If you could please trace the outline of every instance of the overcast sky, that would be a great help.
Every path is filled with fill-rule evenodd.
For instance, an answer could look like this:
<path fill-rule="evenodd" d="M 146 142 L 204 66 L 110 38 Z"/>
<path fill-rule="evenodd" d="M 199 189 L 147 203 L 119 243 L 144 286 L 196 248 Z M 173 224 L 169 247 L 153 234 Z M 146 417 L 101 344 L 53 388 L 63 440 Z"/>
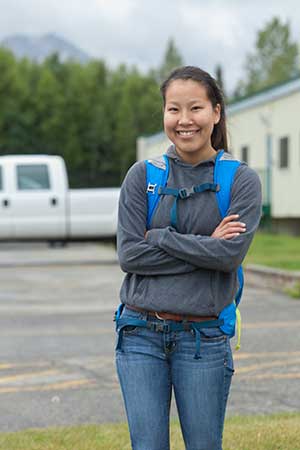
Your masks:
<path fill-rule="evenodd" d="M 67 39 L 94 57 L 102 58 L 113 68 L 119 63 L 136 64 L 143 72 L 151 67 L 156 67 L 161 63 L 168 38 L 173 37 L 177 47 L 184 59 L 184 63 L 197 65 L 213 73 L 217 63 L 222 63 L 226 86 L 229 91 L 243 75 L 242 71 L 246 53 L 254 49 L 256 34 L 275 15 L 290 21 L 293 39 L 300 43 L 300 13 L 299 0 L 209 0 L 205 1 L 201 0 L 0 0 L 0 39 L 16 33 L 24 33 L 35 35 L 53 32 Z"/>

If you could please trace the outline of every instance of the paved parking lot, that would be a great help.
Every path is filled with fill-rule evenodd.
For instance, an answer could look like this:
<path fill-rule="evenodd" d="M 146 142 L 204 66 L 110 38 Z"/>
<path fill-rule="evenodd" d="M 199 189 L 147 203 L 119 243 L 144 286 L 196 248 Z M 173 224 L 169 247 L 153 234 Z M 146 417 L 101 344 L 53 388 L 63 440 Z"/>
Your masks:
<path fill-rule="evenodd" d="M 43 244 L 2 244 L 0 251 L 0 430 L 5 431 L 44 426 L 117 421 L 125 419 L 119 388 L 114 368 L 114 343 L 115 339 L 112 318 L 113 312 L 118 304 L 118 292 L 123 275 L 118 266 L 113 246 L 94 244 L 73 244 L 64 249 L 51 249 Z M 235 373 L 228 409 L 229 414 L 253 414 L 300 410 L 299 382 L 300 378 L 300 302 L 277 293 L 247 285 L 241 309 L 243 318 L 242 349 L 235 353 Z"/>

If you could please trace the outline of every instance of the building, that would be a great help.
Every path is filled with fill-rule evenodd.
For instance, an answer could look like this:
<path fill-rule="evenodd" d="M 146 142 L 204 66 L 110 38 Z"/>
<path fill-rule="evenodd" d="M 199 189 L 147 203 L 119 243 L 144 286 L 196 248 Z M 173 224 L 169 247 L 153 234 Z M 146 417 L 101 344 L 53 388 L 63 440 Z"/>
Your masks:
<path fill-rule="evenodd" d="M 227 108 L 227 116 L 230 151 L 239 159 L 245 161 L 258 172 L 262 182 L 263 190 L 263 207 L 265 219 L 269 217 L 273 231 L 286 232 L 300 236 L 300 202 L 299 198 L 300 184 L 300 76 L 284 83 L 269 88 L 231 104 Z M 149 137 L 139 137 L 137 143 L 137 160 L 146 159 L 163 153 L 170 143 L 163 132 Z"/>

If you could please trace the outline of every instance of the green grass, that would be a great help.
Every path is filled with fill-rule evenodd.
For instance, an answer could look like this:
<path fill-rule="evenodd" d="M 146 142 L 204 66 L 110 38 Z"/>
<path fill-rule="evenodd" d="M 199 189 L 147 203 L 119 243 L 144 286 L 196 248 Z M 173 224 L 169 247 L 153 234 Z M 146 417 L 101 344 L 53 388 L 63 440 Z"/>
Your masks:
<path fill-rule="evenodd" d="M 287 270 L 300 271 L 300 237 L 296 237 L 285 235 L 281 235 L 258 233 L 255 236 L 245 260 L 245 265 L 250 264 L 258 264 L 282 269 Z"/>
<path fill-rule="evenodd" d="M 300 299 L 300 283 L 298 282 L 296 282 L 293 287 L 285 289 L 285 293 L 289 295 L 291 297 L 298 300 Z"/>
<path fill-rule="evenodd" d="M 0 433 L 0 450 L 127 450 L 131 448 L 126 424 L 106 424 L 104 425 L 90 425 L 73 427 L 23 431 L 14 433 Z M 224 444 L 224 450 L 300 450 L 300 413 L 265 416 L 245 416 L 229 418 L 225 423 Z M 183 450 L 184 447 L 178 422 L 172 422 L 171 431 L 171 450 Z"/>

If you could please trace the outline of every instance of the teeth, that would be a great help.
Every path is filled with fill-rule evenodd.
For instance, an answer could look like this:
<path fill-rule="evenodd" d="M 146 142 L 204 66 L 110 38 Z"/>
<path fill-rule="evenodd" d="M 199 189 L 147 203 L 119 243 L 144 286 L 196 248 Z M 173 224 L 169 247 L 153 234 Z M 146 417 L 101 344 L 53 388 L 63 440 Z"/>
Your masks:
<path fill-rule="evenodd" d="M 181 135 L 187 136 L 192 135 L 196 132 L 194 131 L 179 131 L 177 132 Z"/>

